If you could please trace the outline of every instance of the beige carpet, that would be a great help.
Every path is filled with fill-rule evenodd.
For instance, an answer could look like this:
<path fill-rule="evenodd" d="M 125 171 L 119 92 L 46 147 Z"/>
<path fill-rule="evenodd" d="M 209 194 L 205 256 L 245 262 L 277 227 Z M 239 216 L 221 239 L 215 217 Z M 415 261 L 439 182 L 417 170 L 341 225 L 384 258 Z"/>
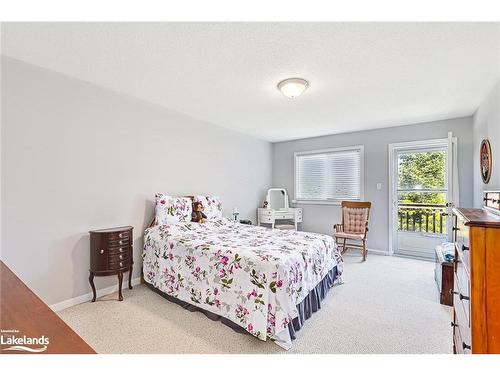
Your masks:
<path fill-rule="evenodd" d="M 96 303 L 85 303 L 62 311 L 58 314 L 99 353 L 452 353 L 451 323 L 451 308 L 440 305 L 433 275 L 434 263 L 395 257 L 371 255 L 365 263 L 360 262 L 360 257 L 354 254 L 345 256 L 344 284 L 334 287 L 323 302 L 322 309 L 313 315 L 298 334 L 292 349 L 286 352 L 272 342 L 262 342 L 249 335 L 236 333 L 221 323 L 212 321 L 200 313 L 187 311 L 175 304 L 169 302 L 142 285 L 131 290 L 125 289 L 123 302 L 115 301 L 116 295 L 105 296 Z"/>

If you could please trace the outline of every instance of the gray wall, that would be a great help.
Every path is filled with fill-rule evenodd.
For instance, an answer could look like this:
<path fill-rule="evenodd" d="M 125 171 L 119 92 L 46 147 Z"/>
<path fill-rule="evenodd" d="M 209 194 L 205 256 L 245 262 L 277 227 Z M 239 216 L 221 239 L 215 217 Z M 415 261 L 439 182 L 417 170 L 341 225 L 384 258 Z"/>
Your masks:
<path fill-rule="evenodd" d="M 255 219 L 255 209 L 262 200 L 271 181 L 272 144 L 234 132 L 128 97 L 9 58 L 2 57 L 2 156 L 2 260 L 47 303 L 51 304 L 88 293 L 89 287 L 87 282 L 89 261 L 88 230 L 123 225 L 134 225 L 135 263 L 134 278 L 140 275 L 141 239 L 144 227 L 152 217 L 154 193 L 158 191 L 180 194 L 202 193 L 219 195 L 222 199 L 227 217 L 234 206 L 238 207 L 242 218 Z M 116 284 L 115 277 L 96 278 L 96 286 L 100 288 Z"/>
<path fill-rule="evenodd" d="M 458 159 L 461 206 L 471 206 L 472 202 L 472 118 L 468 117 L 434 122 L 366 131 L 311 138 L 285 142 L 275 143 L 273 149 L 273 187 L 284 187 L 288 190 L 290 197 L 294 197 L 294 152 L 357 145 L 364 145 L 364 157 L 365 199 L 371 201 L 373 205 L 370 223 L 369 248 L 384 251 L 388 251 L 388 223 L 389 217 L 388 202 L 389 198 L 388 181 L 388 144 L 392 143 L 439 138 L 446 138 L 449 130 L 458 138 Z M 301 226 L 302 230 L 332 234 L 332 225 L 340 221 L 340 207 L 333 205 L 302 205 L 304 222 Z M 376 190 L 376 183 L 382 183 L 382 190 Z"/>
<path fill-rule="evenodd" d="M 473 159 L 474 173 L 474 207 L 482 207 L 482 194 L 483 190 L 496 189 L 500 189 L 500 80 L 495 85 L 487 97 L 483 101 L 474 115 L 473 122 L 474 155 Z M 480 147 L 481 141 L 486 138 L 489 139 L 492 151 L 492 159 L 493 165 L 491 178 L 488 184 L 483 183 L 480 173 Z"/>

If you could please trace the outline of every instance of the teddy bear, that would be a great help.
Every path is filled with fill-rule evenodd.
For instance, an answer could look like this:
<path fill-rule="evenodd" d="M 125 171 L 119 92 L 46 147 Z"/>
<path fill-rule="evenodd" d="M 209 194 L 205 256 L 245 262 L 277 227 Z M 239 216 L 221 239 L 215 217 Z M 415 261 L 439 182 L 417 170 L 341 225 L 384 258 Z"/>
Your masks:
<path fill-rule="evenodd" d="M 204 223 L 207 218 L 207 217 L 203 212 L 204 208 L 201 202 L 194 202 L 193 205 L 192 216 L 192 220 L 190 221 L 195 222 Z"/>

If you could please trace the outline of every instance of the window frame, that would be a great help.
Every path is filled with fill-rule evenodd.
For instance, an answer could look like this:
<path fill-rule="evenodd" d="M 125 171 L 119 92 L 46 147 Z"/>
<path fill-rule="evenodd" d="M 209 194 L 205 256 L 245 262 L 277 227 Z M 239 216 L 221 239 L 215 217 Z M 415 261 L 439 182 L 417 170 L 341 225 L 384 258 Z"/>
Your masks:
<path fill-rule="evenodd" d="M 364 201 L 364 193 L 365 189 L 364 184 L 364 145 L 355 145 L 351 146 L 333 148 L 314 150 L 306 151 L 294 152 L 294 196 L 293 203 L 316 205 L 340 205 L 342 200 L 335 199 L 320 199 L 316 200 L 306 199 L 298 199 L 297 196 L 298 177 L 297 172 L 297 158 L 304 155 L 321 154 L 326 153 L 348 151 L 359 151 L 361 160 L 360 167 L 360 199 L 355 201 Z"/>

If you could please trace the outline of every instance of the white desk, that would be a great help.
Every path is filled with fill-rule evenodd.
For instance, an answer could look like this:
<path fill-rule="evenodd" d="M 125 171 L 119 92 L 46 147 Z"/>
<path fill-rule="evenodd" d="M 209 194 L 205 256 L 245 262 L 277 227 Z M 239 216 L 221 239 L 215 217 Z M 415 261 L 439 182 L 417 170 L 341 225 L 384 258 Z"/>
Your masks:
<path fill-rule="evenodd" d="M 302 222 L 302 208 L 290 208 L 277 210 L 266 208 L 258 208 L 257 219 L 259 227 L 262 224 L 271 224 L 271 228 L 275 228 L 276 220 L 292 220 L 294 223 L 295 230 L 297 230 L 297 224 Z"/>

